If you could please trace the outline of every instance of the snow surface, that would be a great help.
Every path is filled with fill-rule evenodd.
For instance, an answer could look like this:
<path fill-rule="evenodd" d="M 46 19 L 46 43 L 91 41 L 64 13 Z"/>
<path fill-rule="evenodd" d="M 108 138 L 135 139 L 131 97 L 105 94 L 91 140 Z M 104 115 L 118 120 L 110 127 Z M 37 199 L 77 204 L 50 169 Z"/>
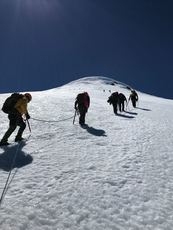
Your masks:
<path fill-rule="evenodd" d="M 7 230 L 117 230 L 173 230 L 173 145 L 172 138 L 173 124 L 172 120 L 173 114 L 173 101 L 148 95 L 139 92 L 139 102 L 135 110 L 129 103 L 128 110 L 116 117 L 111 106 L 107 103 L 107 99 L 113 91 L 123 92 L 128 98 L 130 92 L 126 85 L 112 79 L 100 77 L 91 77 L 72 82 L 62 87 L 40 92 L 32 92 L 33 99 L 29 105 L 29 109 L 31 117 L 30 122 L 32 133 L 29 137 L 29 129 L 25 129 L 24 136 L 29 138 L 26 142 L 19 146 L 14 144 L 15 132 L 11 136 L 9 140 L 13 144 L 8 147 L 0 149 L 0 192 L 2 193 L 10 168 L 10 162 L 17 151 L 14 168 L 11 175 L 10 184 L 0 207 L 0 230 Z M 91 104 L 86 119 L 88 126 L 84 129 L 79 126 L 77 117 L 74 125 L 72 124 L 74 112 L 74 101 L 77 94 L 87 90 L 91 98 Z M 7 115 L 0 111 L 1 127 L 1 139 L 8 126 Z M 1 105 L 8 95 L 1 93 L 0 98 Z"/>

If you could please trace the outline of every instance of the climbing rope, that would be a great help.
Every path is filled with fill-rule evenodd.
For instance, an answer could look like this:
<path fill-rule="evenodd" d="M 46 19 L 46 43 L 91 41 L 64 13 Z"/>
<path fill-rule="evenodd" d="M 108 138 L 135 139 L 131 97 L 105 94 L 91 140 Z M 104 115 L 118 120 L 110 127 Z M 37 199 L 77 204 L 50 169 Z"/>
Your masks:
<path fill-rule="evenodd" d="M 17 170 L 15 171 L 12 177 L 11 176 L 11 175 L 13 168 L 15 164 L 16 160 L 19 150 L 19 148 L 22 143 L 22 141 L 18 143 L 14 156 L 12 160 L 12 162 L 9 173 L 8 174 L 8 178 L 7 176 L 6 182 L 1 195 L 0 202 L 0 207 L 4 199 L 6 193 L 9 187 L 9 186 L 11 183 L 13 179 L 17 172 Z M 31 133 L 27 139 L 28 141 L 29 139 L 31 135 Z M 11 178 L 10 180 L 10 176 Z"/>
<path fill-rule="evenodd" d="M 19 143 L 17 147 L 16 151 L 13 158 L 9 173 L 8 172 L 8 176 L 4 187 L 1 195 L 0 201 L 0 205 L 1 205 L 4 198 L 7 190 L 8 188 L 8 184 L 12 171 L 13 167 L 15 163 L 18 152 L 19 151 L 20 143 Z"/>
<path fill-rule="evenodd" d="M 8 188 L 12 181 L 17 171 L 17 169 L 11 179 L 10 181 L 10 179 L 14 164 L 15 164 L 16 158 L 19 151 L 19 148 L 21 143 L 19 143 L 17 147 L 16 151 L 13 158 L 9 173 L 8 172 L 8 176 L 4 187 L 1 195 L 0 202 L 0 207 L 1 205 L 3 200 L 8 189 Z M 71 116 L 71 117 L 59 120 L 47 120 L 34 118 L 30 118 L 30 119 L 41 122 L 48 122 L 50 123 L 55 122 L 57 122 L 55 123 L 60 122 L 72 119 L 75 116 Z M 30 131 L 31 133 L 31 130 L 28 120 L 27 121 L 28 125 Z M 29 139 L 31 135 L 27 138 Z"/>
<path fill-rule="evenodd" d="M 51 123 L 55 122 L 56 123 L 68 120 L 72 119 L 74 116 L 72 116 L 70 117 L 65 119 L 57 120 L 48 120 L 33 118 L 33 117 L 29 119 L 31 119 L 36 121 L 45 122 Z"/>

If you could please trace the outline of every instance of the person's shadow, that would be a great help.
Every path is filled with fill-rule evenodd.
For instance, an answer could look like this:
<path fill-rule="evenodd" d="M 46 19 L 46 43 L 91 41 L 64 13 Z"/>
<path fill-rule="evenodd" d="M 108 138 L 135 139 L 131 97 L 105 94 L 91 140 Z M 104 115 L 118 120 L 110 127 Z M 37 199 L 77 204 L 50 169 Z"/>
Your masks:
<path fill-rule="evenodd" d="M 137 115 L 138 113 L 125 110 L 124 112 L 131 115 Z"/>
<path fill-rule="evenodd" d="M 16 168 L 20 168 L 25 166 L 33 162 L 33 158 L 31 155 L 27 154 L 26 153 L 22 151 L 22 149 L 25 145 L 26 144 L 23 140 L 21 143 L 9 145 L 10 146 L 1 146 L 1 147 L 4 151 L 4 153 L 0 154 L 0 169 L 1 169 L 8 172 L 13 169 Z"/>
<path fill-rule="evenodd" d="M 131 119 L 135 117 L 134 116 L 123 114 L 117 113 L 116 116 L 123 117 L 123 118 L 127 118 Z"/>
<path fill-rule="evenodd" d="M 151 109 L 144 108 L 138 107 L 135 108 L 138 109 L 146 111 L 151 111 Z"/>
<path fill-rule="evenodd" d="M 86 123 L 85 125 L 81 126 L 83 128 L 87 130 L 87 132 L 93 135 L 98 136 L 107 136 L 105 133 L 105 131 L 101 129 L 97 129 L 87 125 Z"/>

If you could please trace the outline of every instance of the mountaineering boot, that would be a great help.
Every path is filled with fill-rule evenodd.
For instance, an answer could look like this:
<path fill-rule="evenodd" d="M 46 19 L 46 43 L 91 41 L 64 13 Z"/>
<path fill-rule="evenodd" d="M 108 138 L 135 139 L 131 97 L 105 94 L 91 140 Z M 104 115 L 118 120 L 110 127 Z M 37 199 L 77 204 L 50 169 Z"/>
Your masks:
<path fill-rule="evenodd" d="M 5 146 L 9 145 L 8 141 L 7 140 L 3 140 L 3 138 L 0 142 L 0 146 Z"/>
<path fill-rule="evenodd" d="M 16 135 L 15 142 L 20 142 L 21 141 L 25 139 L 21 137 L 17 137 Z"/>

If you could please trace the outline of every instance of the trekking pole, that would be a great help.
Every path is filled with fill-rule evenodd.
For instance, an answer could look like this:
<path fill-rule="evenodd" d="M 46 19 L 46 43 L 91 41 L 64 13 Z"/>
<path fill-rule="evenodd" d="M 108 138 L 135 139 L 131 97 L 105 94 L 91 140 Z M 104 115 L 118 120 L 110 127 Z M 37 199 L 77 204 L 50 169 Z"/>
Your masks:
<path fill-rule="evenodd" d="M 126 110 L 128 110 L 129 99 L 126 103 Z"/>
<path fill-rule="evenodd" d="M 27 118 L 26 121 L 27 122 L 30 133 L 31 133 L 31 127 L 29 122 Z"/>
<path fill-rule="evenodd" d="M 75 110 L 75 113 L 73 119 L 73 124 L 74 124 L 77 112 L 77 110 Z"/>

